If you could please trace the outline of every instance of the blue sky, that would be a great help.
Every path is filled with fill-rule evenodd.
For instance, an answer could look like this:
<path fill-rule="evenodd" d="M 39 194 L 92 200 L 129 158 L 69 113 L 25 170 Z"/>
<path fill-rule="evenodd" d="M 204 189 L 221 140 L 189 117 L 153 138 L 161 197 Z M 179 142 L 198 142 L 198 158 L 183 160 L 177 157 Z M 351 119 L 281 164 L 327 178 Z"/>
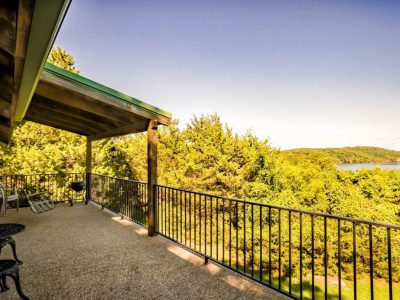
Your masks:
<path fill-rule="evenodd" d="M 74 0 L 71 5 L 55 43 L 70 52 L 75 58 L 82 75 L 102 83 L 171 112 L 184 125 L 192 116 L 217 112 L 236 132 L 243 133 L 248 129 L 261 138 L 269 138 L 272 144 L 283 149 L 302 147 L 325 147 L 371 145 L 400 150 L 400 1 L 288 1 L 223 0 L 183 1 L 110 1 Z"/>

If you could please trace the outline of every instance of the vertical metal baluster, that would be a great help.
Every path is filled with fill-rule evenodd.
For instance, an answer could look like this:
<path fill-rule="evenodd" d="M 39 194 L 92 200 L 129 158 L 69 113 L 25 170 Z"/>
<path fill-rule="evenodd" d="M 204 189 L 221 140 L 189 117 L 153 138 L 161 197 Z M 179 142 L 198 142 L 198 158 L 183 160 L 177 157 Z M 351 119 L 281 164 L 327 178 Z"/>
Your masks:
<path fill-rule="evenodd" d="M 131 184 L 131 182 L 127 180 L 125 183 L 126 187 L 125 193 L 127 200 L 128 208 L 127 206 L 128 213 L 128 217 L 132 220 L 133 220 L 132 211 L 131 193 L 132 182 Z M 159 210 L 160 212 L 159 205 L 159 197 L 157 197 L 157 215 L 159 215 Z M 159 231 L 158 229 L 157 231 Z"/>
<path fill-rule="evenodd" d="M 170 188 L 166 188 L 166 195 L 167 213 L 167 231 L 167 235 L 170 239 L 171 237 L 171 209 L 170 211 L 171 203 L 171 193 Z"/>
<path fill-rule="evenodd" d="M 140 189 L 140 185 L 139 183 L 135 183 L 134 186 L 134 217 L 135 221 L 140 223 L 140 218 L 139 211 L 140 207 L 139 206 L 140 204 L 139 199 Z"/>
<path fill-rule="evenodd" d="M 148 186 L 147 184 L 143 184 L 143 187 L 144 203 L 148 203 L 149 202 L 147 190 L 147 186 Z M 148 208 L 148 206 L 145 206 L 145 208 L 146 208 L 144 213 L 145 217 L 144 216 L 145 221 L 145 225 L 147 225 Z"/>
<path fill-rule="evenodd" d="M 288 216 L 289 240 L 289 269 L 288 267 L 289 275 L 289 292 L 291 295 L 292 291 L 292 236 L 291 217 L 291 211 L 288 211 Z"/>
<path fill-rule="evenodd" d="M 243 211 L 244 209 L 243 218 L 243 238 L 244 240 L 243 247 L 244 265 L 243 270 L 245 274 L 246 272 L 246 267 L 247 263 L 246 256 L 247 249 L 246 232 L 246 204 L 244 201 L 243 206 Z"/>
<path fill-rule="evenodd" d="M 239 208 L 237 200 L 235 204 L 236 210 L 236 270 L 238 270 L 239 266 L 239 254 L 238 250 L 239 250 L 238 240 L 239 222 L 239 213 L 238 208 Z"/>
<path fill-rule="evenodd" d="M 225 264 L 225 199 L 222 199 L 222 263 Z"/>
<path fill-rule="evenodd" d="M 157 205 L 156 220 L 156 232 L 159 233 L 160 231 L 160 225 L 158 224 L 162 224 L 162 222 L 160 212 L 160 195 L 159 186 L 157 186 L 155 187 L 156 191 L 156 201 Z"/>
<path fill-rule="evenodd" d="M 303 229 L 303 215 L 304 214 L 300 213 L 300 235 L 299 240 L 300 238 L 300 246 L 299 244 L 300 250 L 300 272 L 300 297 L 302 300 L 303 296 L 303 239 L 302 241 L 303 233 L 302 235 Z"/>
<path fill-rule="evenodd" d="M 388 272 L 389 290 L 389 299 L 392 300 L 393 298 L 393 293 L 392 274 L 392 263 L 391 244 L 391 232 L 390 228 L 387 228 L 387 242 L 388 260 Z"/>
<path fill-rule="evenodd" d="M 329 299 L 328 298 L 328 262 L 327 243 L 327 219 L 325 215 L 324 220 L 324 267 L 325 293 L 325 300 Z"/>
<path fill-rule="evenodd" d="M 374 298 L 374 276 L 373 257 L 373 245 L 372 230 L 372 226 L 370 223 L 369 228 L 369 245 L 370 271 L 370 286 L 371 300 L 375 299 Z"/>
<path fill-rule="evenodd" d="M 232 263 L 231 265 L 232 250 L 231 252 L 232 244 L 232 218 L 231 210 L 232 212 L 231 200 L 227 200 L 229 201 L 229 266 L 231 267 Z"/>
<path fill-rule="evenodd" d="M 207 196 L 204 195 L 204 250 L 206 256 L 207 254 Z"/>
<path fill-rule="evenodd" d="M 191 248 L 192 246 L 192 204 L 191 199 L 192 193 L 189 192 L 189 242 Z"/>
<path fill-rule="evenodd" d="M 201 215 L 202 216 L 201 212 L 202 208 L 201 199 L 201 195 L 199 195 L 199 251 L 202 252 L 202 238 L 201 234 L 202 230 Z"/>
<path fill-rule="evenodd" d="M 172 238 L 171 235 L 171 227 L 172 223 L 171 218 L 171 190 L 172 189 L 168 188 L 168 235 L 171 239 Z"/>
<path fill-rule="evenodd" d="M 173 233 L 172 237 L 174 241 L 178 242 L 178 231 L 179 233 L 178 226 L 178 215 L 177 206 L 178 208 L 176 194 L 176 189 L 172 188 L 172 198 L 173 216 L 172 220 L 173 224 Z"/>
<path fill-rule="evenodd" d="M 219 258 L 219 200 L 220 200 L 217 196 L 216 200 L 217 204 L 216 202 L 216 259 L 218 262 Z"/>
<path fill-rule="evenodd" d="M 170 236 L 174 241 L 175 233 L 174 234 L 175 227 L 174 208 L 174 191 L 171 187 L 170 189 L 170 196 L 171 214 L 170 224 L 171 228 L 171 236 Z"/>
<path fill-rule="evenodd" d="M 119 180 L 119 196 L 121 200 L 122 206 L 123 206 L 122 215 L 125 215 L 126 217 L 126 205 L 124 196 L 123 191 L 124 182 L 123 180 Z"/>
<path fill-rule="evenodd" d="M 262 260 L 262 255 L 263 251 L 262 247 L 263 239 L 262 232 L 263 234 L 262 221 L 262 207 L 260 204 L 259 209 L 259 218 L 260 236 L 260 264 L 259 268 L 260 276 L 260 282 L 262 282 L 263 278 Z"/>
<path fill-rule="evenodd" d="M 146 184 L 143 184 L 141 185 L 142 189 L 142 203 L 148 203 L 147 191 Z M 142 224 L 147 224 L 147 217 L 148 209 L 148 205 L 145 205 L 143 210 L 142 213 L 142 220 L 143 220 Z"/>
<path fill-rule="evenodd" d="M 167 188 L 165 187 L 163 187 L 163 191 L 164 207 L 164 233 L 166 237 L 168 234 L 168 228 L 167 230 L 168 224 L 168 217 L 167 213 L 168 213 L 167 207 L 168 195 Z"/>
<path fill-rule="evenodd" d="M 195 251 L 197 249 L 196 242 L 196 237 L 197 233 L 196 229 L 197 225 L 196 227 L 197 218 L 196 205 L 196 195 L 194 192 L 193 196 L 194 194 L 194 247 Z"/>
<path fill-rule="evenodd" d="M 213 225 L 213 207 L 212 203 L 213 201 L 213 197 L 211 197 L 209 198 L 210 202 L 210 242 L 211 240 L 210 249 L 210 257 L 213 257 L 213 229 L 212 231 Z"/>
<path fill-rule="evenodd" d="M 314 215 L 311 215 L 311 244 L 312 242 L 311 248 L 312 270 L 312 299 L 315 299 L 315 266 L 314 251 L 315 253 L 314 244 Z"/>
<path fill-rule="evenodd" d="M 132 214 L 133 218 L 137 223 L 137 184 L 138 183 L 134 182 L 132 184 Z M 161 192 L 163 191 L 162 189 Z"/>
<path fill-rule="evenodd" d="M 278 285 L 280 290 L 281 288 L 281 256 L 282 258 L 281 251 L 281 211 L 282 210 L 278 209 Z"/>
<path fill-rule="evenodd" d="M 166 225 L 167 227 L 166 218 L 167 220 L 166 215 L 167 210 L 166 207 L 167 201 L 166 192 L 166 188 L 164 187 L 162 187 L 162 198 L 163 202 L 162 205 L 164 205 L 163 220 L 164 225 L 163 232 L 164 235 L 167 235 Z"/>
<path fill-rule="evenodd" d="M 338 295 L 339 299 L 342 299 L 341 294 L 342 294 L 341 291 L 342 286 L 341 285 L 341 223 L 339 218 L 338 221 L 338 283 L 339 291 Z"/>
<path fill-rule="evenodd" d="M 199 237 L 200 251 L 201 253 L 201 195 L 199 195 Z"/>
<path fill-rule="evenodd" d="M 222 261 L 224 265 L 225 263 L 225 200 L 223 197 L 222 202 L 222 206 L 223 204 L 222 211 L 222 223 L 223 221 L 222 228 Z"/>
<path fill-rule="evenodd" d="M 158 195 L 157 194 L 158 202 L 158 216 L 159 220 L 158 227 L 158 232 L 161 233 L 162 233 L 163 229 L 163 222 L 164 224 L 163 218 L 162 195 L 162 187 L 157 185 L 157 189 Z M 132 206 L 132 202 L 131 200 L 131 204 Z"/>
<path fill-rule="evenodd" d="M 148 202 L 144 199 L 143 193 L 143 189 L 145 186 L 138 182 L 132 181 L 133 195 L 133 217 L 135 221 L 139 224 L 143 224 L 144 223 L 146 219 L 144 219 L 143 214 L 144 209 L 145 211 L 145 206 Z"/>
<path fill-rule="evenodd" d="M 184 221 L 185 227 L 184 225 L 185 231 L 185 247 L 187 244 L 187 195 L 185 190 L 184 193 Z"/>
<path fill-rule="evenodd" d="M 354 288 L 354 299 L 356 300 L 357 298 L 357 260 L 356 235 L 356 224 L 357 223 L 353 222 L 353 270 Z"/>
<path fill-rule="evenodd" d="M 255 205 L 251 204 L 252 227 L 252 245 L 252 263 L 251 272 L 253 278 L 254 276 L 254 206 Z"/>
<path fill-rule="evenodd" d="M 177 215 L 177 211 L 176 194 L 176 190 L 174 189 L 172 189 L 172 211 L 173 215 L 172 219 L 173 225 L 173 232 L 172 237 L 174 241 L 178 241 L 177 235 L 178 233 L 178 228 L 177 223 L 178 225 Z"/>
<path fill-rule="evenodd" d="M 180 218 L 179 207 L 180 209 L 179 202 L 179 192 L 176 188 L 175 191 L 175 197 L 176 219 L 176 241 L 180 242 L 179 241 L 180 235 Z"/>
<path fill-rule="evenodd" d="M 136 219 L 139 224 L 143 223 L 142 222 L 143 216 L 142 210 L 144 209 L 143 205 L 144 203 L 142 197 L 142 185 L 139 183 L 137 183 L 136 186 L 136 209 L 135 207 L 136 213 Z"/>
<path fill-rule="evenodd" d="M 268 270 L 269 274 L 269 284 L 272 285 L 272 248 L 271 250 L 272 244 L 272 239 L 271 241 L 272 235 L 272 231 L 271 224 L 272 226 L 271 217 L 271 207 L 269 207 L 268 214 L 268 223 L 269 229 L 268 227 L 269 233 L 269 241 L 268 239 L 269 247 L 269 260 L 268 264 L 269 266 Z"/>
<path fill-rule="evenodd" d="M 126 211 L 127 209 L 127 216 L 129 219 L 133 219 L 131 217 L 131 208 L 130 195 L 130 191 L 131 183 L 127 180 L 125 180 L 124 183 L 124 193 L 126 201 L 127 206 Z M 156 212 L 157 217 L 159 215 L 158 198 L 157 194 L 158 192 L 157 188 L 155 189 L 156 197 L 156 207 L 157 213 Z M 156 226 L 156 230 L 158 233 L 158 230 Z M 156 223 L 159 223 L 158 219 Z"/>
<path fill-rule="evenodd" d="M 130 191 L 131 207 L 131 211 L 132 219 L 135 220 L 135 182 L 132 182 L 131 184 Z M 160 203 L 161 207 L 161 212 L 162 210 L 162 202 Z M 162 189 L 161 188 L 160 193 L 162 193 Z M 161 223 L 161 227 L 163 224 L 164 223 Z"/>
<path fill-rule="evenodd" d="M 126 206 L 125 205 L 125 201 L 123 195 L 123 182 L 124 184 L 123 180 L 119 180 L 119 187 L 118 192 L 120 200 L 120 201 L 122 204 L 121 217 L 125 215 L 126 215 L 125 210 Z"/>
<path fill-rule="evenodd" d="M 182 225 L 183 221 L 182 214 L 183 207 L 182 206 L 183 199 L 182 198 L 182 191 L 179 191 L 180 201 L 180 242 L 183 243 L 182 235 L 183 235 Z"/>
<path fill-rule="evenodd" d="M 147 224 L 147 219 L 148 205 L 144 205 L 146 206 L 142 206 L 141 213 L 141 223 L 143 224 Z M 140 185 L 141 189 L 141 203 L 148 203 L 148 201 L 146 189 L 146 185 L 142 184 Z"/>

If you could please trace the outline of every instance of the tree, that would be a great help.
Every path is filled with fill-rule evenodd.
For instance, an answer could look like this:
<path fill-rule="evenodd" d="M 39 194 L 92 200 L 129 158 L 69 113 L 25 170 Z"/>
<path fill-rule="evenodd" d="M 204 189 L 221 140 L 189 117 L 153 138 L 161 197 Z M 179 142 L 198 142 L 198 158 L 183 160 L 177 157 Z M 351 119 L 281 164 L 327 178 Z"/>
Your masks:
<path fill-rule="evenodd" d="M 58 46 L 52 49 L 47 60 L 49 62 L 59 67 L 74 73 L 78 74 L 81 72 L 75 68 L 75 61 L 73 56 L 65 50 L 62 49 Z"/>

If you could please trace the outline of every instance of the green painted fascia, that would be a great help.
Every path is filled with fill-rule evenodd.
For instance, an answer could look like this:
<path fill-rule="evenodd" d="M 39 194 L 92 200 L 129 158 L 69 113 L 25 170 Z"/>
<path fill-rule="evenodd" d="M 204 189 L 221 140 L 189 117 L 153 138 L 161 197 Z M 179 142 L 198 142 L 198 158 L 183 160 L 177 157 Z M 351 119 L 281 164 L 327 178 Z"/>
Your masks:
<path fill-rule="evenodd" d="M 43 68 L 62 22 L 69 7 L 71 0 L 36 0 L 34 6 L 28 42 L 18 99 L 14 116 L 15 121 L 21 121 L 23 118 L 28 108 L 39 80 Z"/>
<path fill-rule="evenodd" d="M 167 118 L 171 119 L 173 115 L 165 111 L 149 104 L 106 86 L 87 78 L 56 66 L 53 64 L 46 62 L 44 69 L 47 71 L 57 75 L 67 80 L 82 84 L 118 99 L 140 108 Z"/>

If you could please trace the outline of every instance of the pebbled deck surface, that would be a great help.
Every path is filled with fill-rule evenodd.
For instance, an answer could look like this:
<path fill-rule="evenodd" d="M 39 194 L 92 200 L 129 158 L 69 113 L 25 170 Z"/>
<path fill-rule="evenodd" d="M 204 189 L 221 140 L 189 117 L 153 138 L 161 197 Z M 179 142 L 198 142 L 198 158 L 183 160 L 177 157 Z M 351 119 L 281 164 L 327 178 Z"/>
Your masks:
<path fill-rule="evenodd" d="M 9 209 L 6 217 L 0 217 L 0 223 L 21 223 L 27 227 L 24 231 L 14 236 L 17 246 L 18 257 L 25 263 L 20 267 L 20 273 L 23 291 L 32 299 L 185 299 L 286 299 L 286 297 L 266 287 L 262 286 L 231 271 L 213 264 L 204 265 L 203 260 L 161 236 L 151 238 L 147 236 L 147 230 L 140 226 L 124 220 L 109 212 L 101 210 L 94 205 L 76 204 L 73 208 L 60 203 L 55 210 L 40 214 L 33 214 L 28 207 L 19 210 L 18 214 L 15 210 Z M 19 299 L 12 282 L 8 280 L 11 290 L 0 294 L 0 299 Z M 6 246 L 0 255 L 1 259 L 12 258 L 10 247 Z"/>

